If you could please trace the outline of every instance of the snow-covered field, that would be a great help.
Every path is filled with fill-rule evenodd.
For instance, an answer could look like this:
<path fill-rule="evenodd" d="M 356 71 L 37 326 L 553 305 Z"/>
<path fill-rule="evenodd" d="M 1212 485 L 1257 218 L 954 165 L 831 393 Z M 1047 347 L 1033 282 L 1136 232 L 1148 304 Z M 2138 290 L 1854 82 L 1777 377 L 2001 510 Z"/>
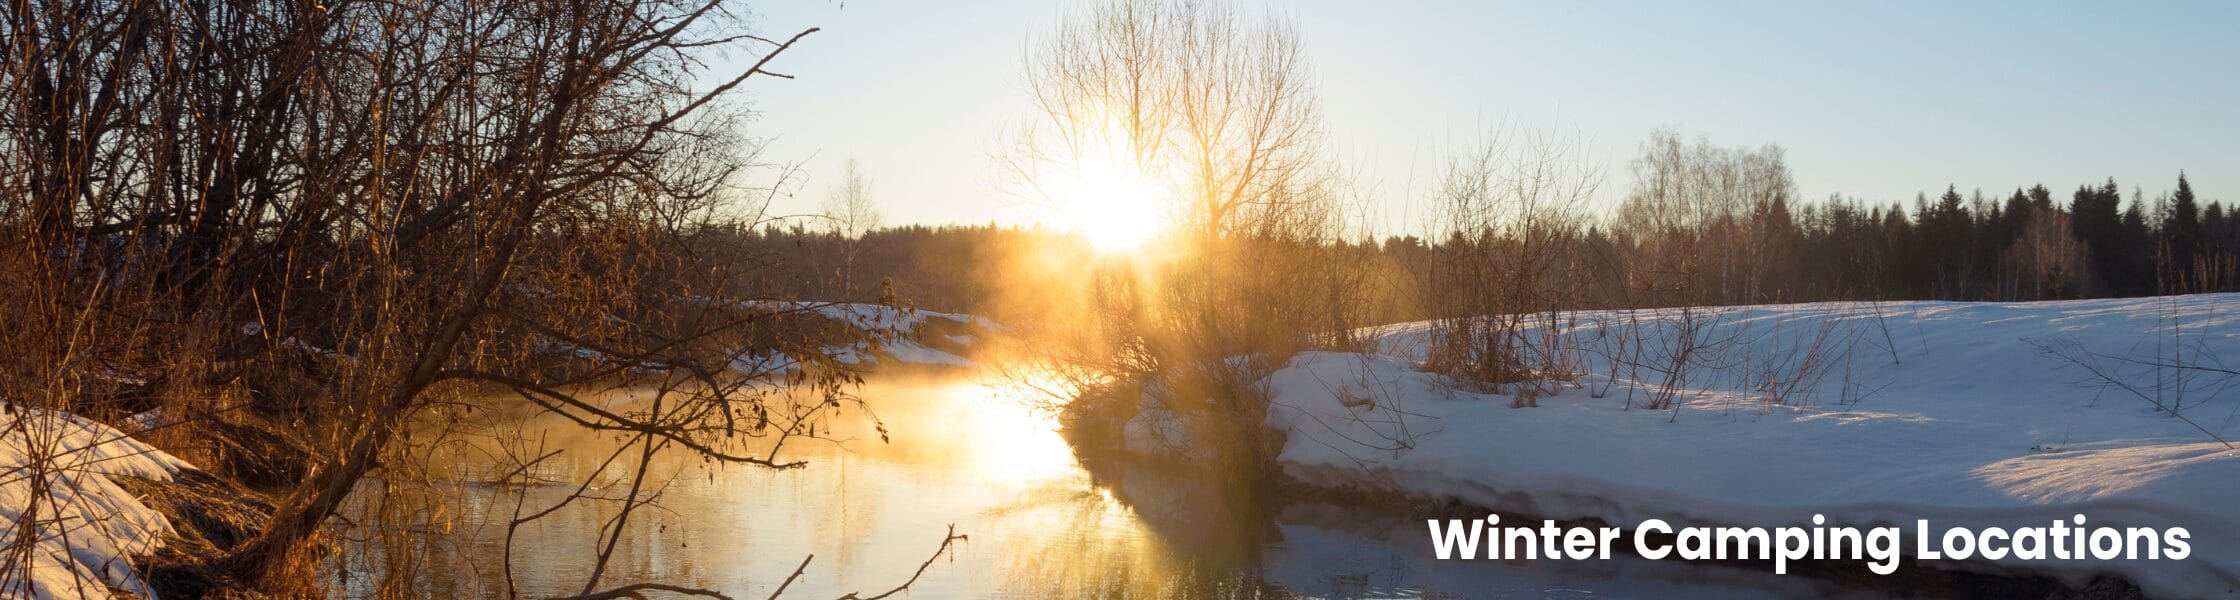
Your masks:
<path fill-rule="evenodd" d="M 1627 528 L 1654 517 L 1679 524 L 1807 525 L 1815 512 L 1846 525 L 1911 525 L 1924 517 L 1939 527 L 2040 527 L 2082 512 L 2096 526 L 2186 527 L 2194 548 L 2189 560 L 2037 561 L 2007 565 L 2076 578 L 2116 571 L 2158 596 L 2231 597 L 2240 591 L 2240 455 L 2220 440 L 2240 439 L 2240 376 L 2172 364 L 2240 368 L 2240 294 L 2006 304 L 1937 302 L 1839 303 L 1739 307 L 1692 313 L 1705 327 L 1694 338 L 1720 341 L 1696 356 L 1677 389 L 1678 409 L 1642 408 L 1664 377 L 1656 362 L 1676 336 L 1679 312 L 1584 313 L 1563 328 L 1584 358 L 1576 384 L 1537 398 L 1538 408 L 1512 408 L 1514 385 L 1479 394 L 1421 369 L 1431 324 L 1379 327 L 1374 353 L 1315 353 L 1298 356 L 1266 381 L 1275 403 L 1268 420 L 1290 436 L 1278 459 L 1289 476 L 1315 485 L 1377 488 L 1557 519 L 1597 517 Z"/>
<path fill-rule="evenodd" d="M 27 554 L 9 554 L 0 566 L 0 597 L 54 599 L 110 598 L 112 589 L 145 596 L 150 592 L 130 566 L 129 557 L 149 554 L 172 529 L 165 518 L 113 482 L 109 476 L 118 475 L 165 481 L 190 465 L 107 426 L 72 415 L 11 406 L 0 420 L 0 540 L 16 540 L 27 522 L 36 541 Z"/>

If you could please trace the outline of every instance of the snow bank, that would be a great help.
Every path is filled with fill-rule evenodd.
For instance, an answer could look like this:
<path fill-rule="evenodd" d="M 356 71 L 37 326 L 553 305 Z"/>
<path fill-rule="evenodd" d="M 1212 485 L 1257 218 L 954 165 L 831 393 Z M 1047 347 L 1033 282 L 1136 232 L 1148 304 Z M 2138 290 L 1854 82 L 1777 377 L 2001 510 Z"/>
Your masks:
<path fill-rule="evenodd" d="M 770 311 L 814 314 L 872 334 L 877 343 L 865 341 L 824 347 L 823 353 L 842 365 L 874 365 L 886 360 L 901 364 L 973 368 L 979 363 L 960 354 L 977 346 L 984 335 L 937 333 L 958 326 L 975 333 L 1006 331 L 1003 326 L 987 318 L 971 315 L 899 308 L 869 303 L 828 303 L 793 301 L 755 301 L 752 305 Z M 734 360 L 733 369 L 743 373 L 783 372 L 799 368 L 802 363 L 794 357 L 782 355 L 748 354 Z M 938 322 L 942 327 L 927 327 Z M 929 346 L 930 340 L 941 340 Z"/>
<path fill-rule="evenodd" d="M 908 364 L 966 367 L 978 366 L 976 362 L 953 353 L 932 348 L 911 339 L 894 339 L 881 344 L 877 349 L 898 362 Z M 856 349 L 857 355 L 866 362 L 877 362 L 876 354 Z"/>
<path fill-rule="evenodd" d="M 881 355 L 903 364 L 963 367 L 977 366 L 976 362 L 952 352 L 930 346 L 925 343 L 926 324 L 936 320 L 973 327 L 980 331 L 1001 331 L 1002 327 L 991 320 L 978 316 L 920 310 L 905 310 L 877 304 L 842 303 L 838 304 L 807 304 L 803 305 L 828 318 L 846 323 L 867 331 L 895 333 L 894 337 L 881 341 L 875 350 L 862 343 L 844 347 L 828 348 L 829 353 L 844 364 L 870 364 L 879 362 Z M 971 348 L 979 341 L 976 335 L 943 335 L 938 338 L 947 341 L 951 347 Z"/>
<path fill-rule="evenodd" d="M 72 415 L 10 406 L 0 424 L 0 540 L 15 540 L 29 515 L 36 546 L 20 558 L 29 565 L 11 561 L 0 572 L 0 596 L 51 599 L 110 598 L 111 588 L 145 596 L 152 593 L 132 570 L 128 557 L 149 554 L 172 529 L 166 519 L 112 482 L 110 476 L 119 475 L 166 481 L 190 465 L 105 425 Z M 43 475 L 34 471 L 39 456 L 50 457 Z"/>
<path fill-rule="evenodd" d="M 1584 313 L 1559 327 L 1585 354 L 1580 385 L 1538 398 L 1539 408 L 1513 409 L 1511 396 L 1466 391 L 1444 377 L 1419 370 L 1432 326 L 1418 323 L 1376 329 L 1378 353 L 1312 353 L 1299 356 L 1267 380 L 1274 399 L 1268 422 L 1290 436 L 1278 459 L 1287 475 L 1311 484 L 1389 489 L 1557 519 L 1597 517 L 1628 528 L 1652 517 L 1677 522 L 1774 526 L 1806 524 L 1815 512 L 1841 523 L 1910 525 L 1921 517 L 1938 527 L 2039 526 L 2083 512 L 2095 526 L 2186 527 L 2195 543 L 2190 560 L 2048 561 L 2012 564 L 2081 578 L 2102 570 L 2122 573 L 2156 596 L 2231 597 L 2240 589 L 2240 454 L 2136 394 L 2170 405 L 2221 438 L 2240 439 L 2240 379 L 2154 368 L 2150 364 L 2240 357 L 2240 294 L 2032 303 L 1837 303 L 1744 307 L 1692 314 L 1707 326 L 1697 338 L 1728 341 L 1682 378 L 1676 411 L 1641 408 L 1664 374 L 1631 367 L 1626 348 L 1665 348 L 1683 332 L 1678 311 Z M 2042 350 L 2044 346 L 2092 351 L 2082 357 L 2128 387 L 2090 381 L 2091 371 Z M 1815 346 L 1817 364 L 1807 370 L 1799 358 Z"/>
<path fill-rule="evenodd" d="M 779 312 L 809 312 L 869 330 L 916 331 L 928 320 L 937 319 L 974 325 L 987 330 L 1003 330 L 1002 326 L 987 318 L 964 314 L 900 308 L 880 304 L 864 303 L 794 301 L 753 301 L 751 305 Z"/>

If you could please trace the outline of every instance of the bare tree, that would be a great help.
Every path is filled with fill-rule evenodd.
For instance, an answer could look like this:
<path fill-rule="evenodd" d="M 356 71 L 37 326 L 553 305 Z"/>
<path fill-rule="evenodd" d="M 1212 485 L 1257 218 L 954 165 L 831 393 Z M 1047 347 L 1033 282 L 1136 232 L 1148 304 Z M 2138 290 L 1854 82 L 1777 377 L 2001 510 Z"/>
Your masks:
<path fill-rule="evenodd" d="M 1712 339 L 1723 312 L 1706 306 L 1758 297 L 1769 239 L 1764 224 L 1772 220 L 1754 218 L 1794 195 L 1780 147 L 1771 144 L 1758 149 L 1714 147 L 1707 138 L 1686 145 L 1676 131 L 1654 132 L 1634 161 L 1635 185 L 1618 209 L 1613 227 L 1629 237 L 1620 250 L 1621 275 L 1633 308 L 1678 307 L 1645 320 L 1633 315 L 1624 331 L 1628 356 L 1612 356 L 1613 364 L 1624 364 L 1635 381 L 1657 381 L 1649 388 L 1648 409 L 1678 409 L 1679 391 L 1689 382 L 1691 371 L 1715 359 L 1721 340 Z"/>
<path fill-rule="evenodd" d="M 733 282 L 756 262 L 706 248 L 707 232 L 755 226 L 760 207 L 739 181 L 758 148 L 736 131 L 745 113 L 724 99 L 752 79 L 784 76 L 768 68 L 814 29 L 775 39 L 748 34 L 726 4 L 715 0 L 519 0 L 405 3 L 28 0 L 10 5 L 0 66 L 0 272 L 9 295 L 26 300 L 0 313 L 0 341 L 20 356 L 0 373 L 9 404 L 107 417 L 153 409 L 181 424 L 166 444 L 221 470 L 223 454 L 201 451 L 225 421 L 302 442 L 311 466 L 283 495 L 266 529 L 198 570 L 240 585 L 296 595 L 317 584 L 310 568 L 330 522 L 375 474 L 412 477 L 413 432 L 508 394 L 581 427 L 624 437 L 640 458 L 671 451 L 768 469 L 800 466 L 774 450 L 786 439 L 817 435 L 818 423 L 852 400 L 845 387 L 856 376 L 821 357 L 820 343 L 784 324 L 816 307 L 761 299 Z M 621 408 L 583 396 L 624 383 L 654 390 L 643 406 Z M 709 80 L 705 56 L 721 48 L 749 57 L 749 65 Z M 592 572 L 584 592 L 595 594 L 604 574 Z M 624 514 L 646 499 L 633 487 Z"/>
<path fill-rule="evenodd" d="M 1148 252 L 1155 260 L 1111 259 L 1087 271 L 1068 322 L 1045 327 L 1050 339 L 1036 347 L 1037 373 L 1072 376 L 1062 395 L 1087 390 L 1086 397 L 1069 405 L 1069 419 L 1099 421 L 1076 429 L 1118 428 L 1146 399 L 1158 410 L 1172 410 L 1194 429 L 1190 437 L 1219 457 L 1238 481 L 1255 481 L 1269 445 L 1260 432 L 1268 400 L 1254 384 L 1298 349 L 1344 342 L 1351 324 L 1340 322 L 1357 290 L 1329 243 L 1338 239 L 1348 191 L 1328 151 L 1312 70 L 1295 26 L 1282 18 L 1240 19 L 1230 7 L 1185 1 L 1118 0 L 1096 4 L 1067 19 L 1026 57 L 1026 82 L 1037 112 L 999 156 L 1016 191 L 1030 202 L 1061 206 L 1072 200 L 1049 184 L 1090 167 L 1118 170 L 1155 188 L 1168 237 Z"/>
<path fill-rule="evenodd" d="M 2024 297 L 2036 299 L 2075 297 L 2086 277 L 2088 262 L 2083 244 L 2072 232 L 2071 219 L 2067 213 L 2048 207 L 2033 206 L 2025 224 L 2004 257 L 2009 278 L 2017 282 Z"/>
<path fill-rule="evenodd" d="M 1016 144 L 1002 158 L 1022 192 L 1033 200 L 1060 202 L 1040 184 L 1086 161 L 1115 160 L 1170 192 L 1176 201 L 1167 212 L 1197 242 L 1232 237 L 1311 239 L 1329 236 L 1334 225 L 1335 175 L 1325 145 L 1319 102 L 1299 35 L 1290 23 L 1274 18 L 1258 28 L 1246 24 L 1225 7 L 1178 1 L 1120 0 L 1098 4 L 1066 23 L 1029 58 L 1026 81 L 1040 117 L 1017 134 Z"/>
<path fill-rule="evenodd" d="M 1794 197 L 1794 186 L 1779 146 L 1769 144 L 1758 149 L 1718 147 L 1701 137 L 1691 146 L 1672 130 L 1654 132 L 1632 164 L 1636 185 L 1617 210 L 1615 225 L 1632 234 L 1640 244 L 1626 258 L 1631 284 L 1648 302 L 1665 305 L 1699 305 L 1709 302 L 1746 302 L 1758 300 L 1772 243 L 1773 208 Z"/>
<path fill-rule="evenodd" d="M 869 232 L 883 226 L 883 217 L 875 203 L 871 183 L 856 159 L 850 156 L 843 164 L 839 182 L 828 188 L 826 196 L 820 204 L 820 213 L 834 234 L 840 237 L 844 254 L 841 276 L 843 298 L 854 298 L 853 277 L 855 263 L 862 238 Z"/>

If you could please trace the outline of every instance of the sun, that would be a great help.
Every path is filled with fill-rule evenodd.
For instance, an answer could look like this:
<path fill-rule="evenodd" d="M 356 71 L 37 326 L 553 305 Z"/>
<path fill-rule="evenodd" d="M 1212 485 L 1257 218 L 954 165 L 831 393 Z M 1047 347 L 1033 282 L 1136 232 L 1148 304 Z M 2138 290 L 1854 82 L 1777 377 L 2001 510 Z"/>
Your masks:
<path fill-rule="evenodd" d="M 1081 235 L 1099 252 L 1113 253 L 1137 250 L 1159 233 L 1164 194 L 1156 184 L 1136 170 L 1115 161 L 1094 158 L 1078 161 L 1070 171 L 1057 176 L 1054 198 L 1070 229 Z"/>

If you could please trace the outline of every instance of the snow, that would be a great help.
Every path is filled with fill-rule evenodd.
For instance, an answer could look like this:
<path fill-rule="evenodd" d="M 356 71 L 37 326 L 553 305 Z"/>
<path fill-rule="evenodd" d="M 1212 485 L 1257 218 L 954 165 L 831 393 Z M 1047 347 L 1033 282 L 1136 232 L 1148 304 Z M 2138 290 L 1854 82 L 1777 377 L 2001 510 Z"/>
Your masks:
<path fill-rule="evenodd" d="M 1003 326 L 987 318 L 972 315 L 900 308 L 877 304 L 792 301 L 753 301 L 751 305 L 778 312 L 808 312 L 872 333 L 875 341 L 823 347 L 822 352 L 842 365 L 863 366 L 877 364 L 884 358 L 902 364 L 953 367 L 973 367 L 979 365 L 975 360 L 919 342 L 925 323 L 936 319 L 964 324 L 985 332 L 1006 331 Z M 762 373 L 785 372 L 799 368 L 801 362 L 790 356 L 749 353 L 733 361 L 733 369 L 742 373 Z M 977 346 L 978 338 L 971 335 L 944 335 L 947 341 L 964 349 Z"/>
<path fill-rule="evenodd" d="M 958 355 L 929 347 L 909 339 L 895 339 L 882 344 L 879 348 L 900 362 L 910 364 L 967 367 L 977 366 L 976 362 Z"/>
<path fill-rule="evenodd" d="M 797 359 L 784 353 L 775 351 L 766 353 L 740 353 L 731 360 L 730 367 L 734 372 L 745 375 L 758 376 L 790 372 L 799 369 L 802 363 Z"/>
<path fill-rule="evenodd" d="M 2225 440 L 2240 437 L 2240 379 L 2147 366 L 2175 360 L 2215 365 L 2222 356 L 2240 357 L 2240 294 L 2009 304 L 1944 302 L 1828 303 L 1690 311 L 1707 326 L 1697 339 L 1726 341 L 1683 378 L 1677 410 L 1645 410 L 1642 405 L 1664 375 L 1628 366 L 1684 337 L 1679 310 L 1582 313 L 1560 331 L 1586 355 L 1578 384 L 1537 398 L 1539 408 L 1513 408 L 1511 395 L 1477 392 L 1421 368 L 1432 324 L 1404 324 L 1371 330 L 1377 353 L 1304 353 L 1269 376 L 1270 424 L 1289 435 L 1278 459 L 1287 475 L 1313 485 L 1383 488 L 1554 519 L 1599 518 L 1627 528 L 1653 517 L 1680 524 L 1798 525 L 1820 512 L 1845 525 L 1911 525 L 1924 517 L 1936 528 L 2041 526 L 2082 512 L 2096 526 L 2186 527 L 2195 547 L 2190 560 L 2038 561 L 2006 564 L 2080 580 L 2098 571 L 2120 572 L 2154 595 L 2231 598 L 2240 587 L 2240 453 L 2140 396 L 2168 405 Z M 2081 356 L 2130 388 L 2089 380 L 2092 373 L 2041 348 L 2091 351 Z"/>
<path fill-rule="evenodd" d="M 858 366 L 877 364 L 882 354 L 900 363 L 908 364 L 964 367 L 978 366 L 976 362 L 958 355 L 928 347 L 912 340 L 898 337 L 875 344 L 864 342 L 841 346 L 828 346 L 823 349 L 824 353 L 843 365 Z"/>
<path fill-rule="evenodd" d="M 35 529 L 35 546 L 21 558 L 30 565 L 11 562 L 0 573 L 0 596 L 51 599 L 109 598 L 111 588 L 147 597 L 153 594 L 132 570 L 128 557 L 149 554 L 172 529 L 167 520 L 109 479 L 120 475 L 167 481 L 188 464 L 105 425 L 68 414 L 10 406 L 5 416 L 0 416 L 0 490 L 0 540 L 15 540 L 29 510 Z M 49 456 L 44 498 L 38 500 L 32 469 L 38 456 Z"/>
<path fill-rule="evenodd" d="M 1155 389 L 1141 395 L 1142 400 L 1136 417 L 1125 423 L 1122 432 L 1123 448 L 1130 452 L 1147 455 L 1167 455 L 1178 456 L 1190 462 L 1202 462 L 1211 459 L 1211 454 L 1205 445 L 1193 443 L 1186 424 L 1178 414 L 1165 408 L 1159 399 L 1162 394 Z"/>
<path fill-rule="evenodd" d="M 753 301 L 752 305 L 780 312 L 811 312 L 867 330 L 914 331 L 929 319 L 940 319 L 975 325 L 983 329 L 1001 331 L 1002 327 L 993 321 L 980 316 L 913 309 L 906 309 L 885 305 L 869 303 L 791 301 L 766 301 Z"/>

